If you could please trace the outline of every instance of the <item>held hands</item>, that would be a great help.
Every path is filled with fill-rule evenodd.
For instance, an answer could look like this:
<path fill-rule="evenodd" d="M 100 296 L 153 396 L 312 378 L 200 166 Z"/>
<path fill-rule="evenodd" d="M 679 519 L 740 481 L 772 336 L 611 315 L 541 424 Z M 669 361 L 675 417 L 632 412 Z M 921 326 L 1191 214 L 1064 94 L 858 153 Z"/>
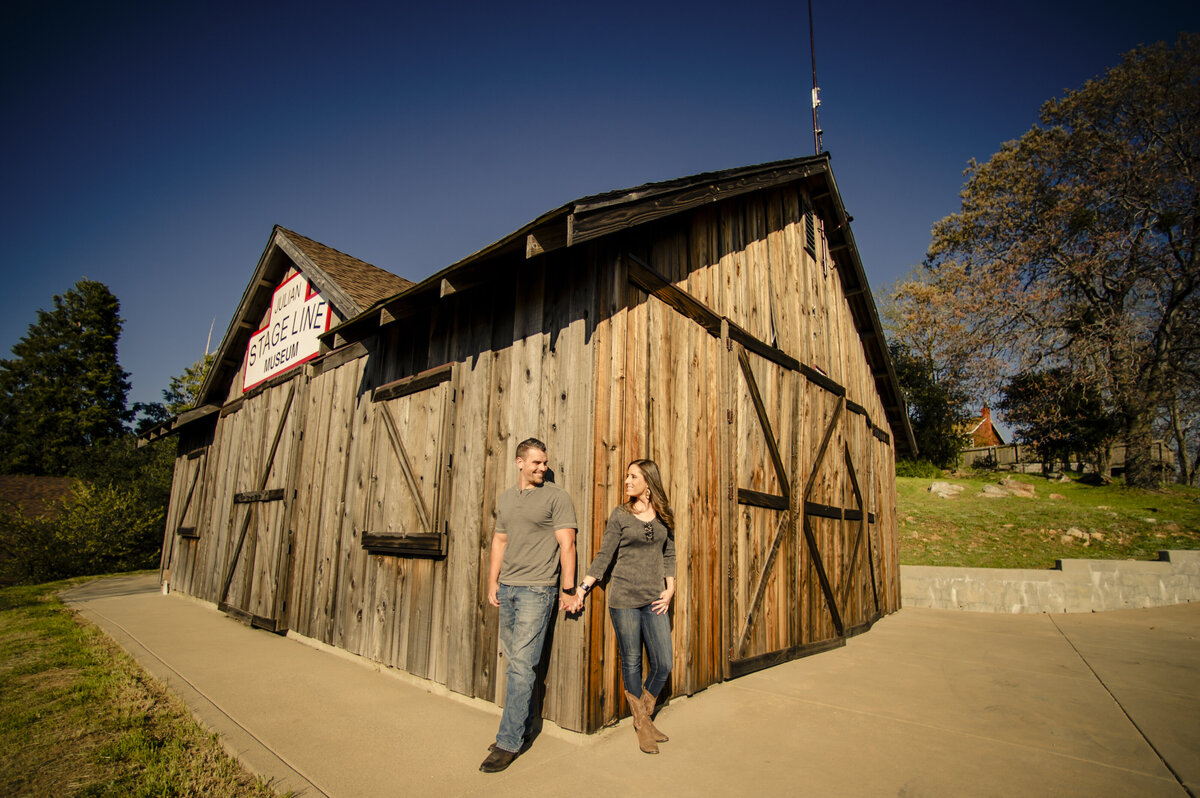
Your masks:
<path fill-rule="evenodd" d="M 560 594 L 559 608 L 569 614 L 573 614 L 578 612 L 582 609 L 584 602 L 583 593 L 578 586 L 573 594 Z"/>
<path fill-rule="evenodd" d="M 669 587 L 664 589 L 658 598 L 651 604 L 651 608 L 654 613 L 660 615 L 666 613 L 669 608 L 674 592 L 674 587 Z"/>

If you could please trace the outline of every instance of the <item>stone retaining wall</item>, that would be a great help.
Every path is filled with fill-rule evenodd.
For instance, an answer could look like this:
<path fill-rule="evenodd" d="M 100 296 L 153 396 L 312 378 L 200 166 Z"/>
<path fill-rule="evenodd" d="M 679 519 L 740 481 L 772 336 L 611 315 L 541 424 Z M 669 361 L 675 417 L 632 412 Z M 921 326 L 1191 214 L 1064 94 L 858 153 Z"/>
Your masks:
<path fill-rule="evenodd" d="M 1061 559 L 1053 570 L 901 566 L 902 606 L 1007 613 L 1086 612 L 1164 606 L 1200 600 L 1200 551 L 1173 550 L 1159 552 L 1160 561 Z"/>

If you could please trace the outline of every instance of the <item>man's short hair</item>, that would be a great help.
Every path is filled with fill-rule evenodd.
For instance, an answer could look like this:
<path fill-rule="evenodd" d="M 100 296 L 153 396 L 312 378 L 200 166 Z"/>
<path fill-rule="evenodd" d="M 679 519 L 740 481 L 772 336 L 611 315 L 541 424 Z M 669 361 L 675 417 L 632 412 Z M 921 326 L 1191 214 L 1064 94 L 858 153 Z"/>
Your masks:
<path fill-rule="evenodd" d="M 544 455 L 547 451 L 546 444 L 540 440 L 535 438 L 528 438 L 518 444 L 516 451 L 516 457 L 520 458 L 524 458 L 528 450 L 532 448 L 540 450 Z"/>

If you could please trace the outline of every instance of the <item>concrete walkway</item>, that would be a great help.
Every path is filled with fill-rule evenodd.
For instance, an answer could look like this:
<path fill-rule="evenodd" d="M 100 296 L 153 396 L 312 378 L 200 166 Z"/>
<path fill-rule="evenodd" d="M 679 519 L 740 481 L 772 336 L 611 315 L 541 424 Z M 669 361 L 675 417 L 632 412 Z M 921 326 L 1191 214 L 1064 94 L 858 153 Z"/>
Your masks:
<path fill-rule="evenodd" d="M 628 722 L 590 737 L 568 733 L 550 725 L 506 772 L 487 776 L 476 770 L 498 725 L 498 709 L 329 650 L 248 628 L 210 607 L 178 595 L 163 596 L 154 576 L 105 579 L 72 590 L 63 598 L 98 625 L 180 696 L 248 767 L 301 796 L 471 796 L 590 795 L 1017 796 L 1199 796 L 1200 792 L 1200 604 L 1080 615 L 999 615 L 923 609 L 903 609 L 841 648 L 720 684 L 662 709 L 656 724 L 672 738 L 657 757 L 640 754 Z"/>

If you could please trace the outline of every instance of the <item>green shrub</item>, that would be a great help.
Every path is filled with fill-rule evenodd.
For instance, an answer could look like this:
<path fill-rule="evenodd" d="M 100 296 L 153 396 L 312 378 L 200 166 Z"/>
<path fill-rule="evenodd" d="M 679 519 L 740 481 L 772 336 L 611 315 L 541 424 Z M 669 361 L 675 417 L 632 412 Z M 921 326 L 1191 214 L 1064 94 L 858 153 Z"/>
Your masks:
<path fill-rule="evenodd" d="M 932 463 L 925 460 L 909 460 L 903 459 L 896 462 L 896 476 L 902 477 L 937 478 L 942 476 L 942 470 Z"/>
<path fill-rule="evenodd" d="M 0 585 L 35 584 L 56 578 L 54 574 L 77 571 L 69 561 L 74 553 L 56 544 L 57 530 L 54 522 L 38 518 L 28 518 L 15 508 L 8 512 L 0 513 Z"/>
<path fill-rule="evenodd" d="M 975 470 L 985 471 L 995 471 L 998 467 L 997 459 L 994 452 L 990 452 L 985 456 L 977 459 L 973 461 L 970 467 Z"/>
<path fill-rule="evenodd" d="M 56 519 L 29 518 L 17 511 L 0 515 L 0 577 L 5 583 L 31 584 L 82 575 L 110 573 L 155 567 L 165 513 L 160 509 L 150 509 L 131 491 L 110 485 L 97 485 L 81 482 L 75 485 L 72 496 L 60 502 L 60 513 Z"/>

